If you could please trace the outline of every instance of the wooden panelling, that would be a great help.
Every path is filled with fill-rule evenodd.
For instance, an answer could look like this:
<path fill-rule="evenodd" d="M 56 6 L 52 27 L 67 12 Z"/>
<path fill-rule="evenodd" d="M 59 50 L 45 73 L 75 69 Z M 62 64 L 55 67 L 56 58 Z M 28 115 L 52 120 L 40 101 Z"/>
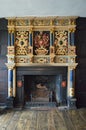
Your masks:
<path fill-rule="evenodd" d="M 76 49 L 78 50 L 76 50 L 77 54 L 77 59 L 78 65 L 76 71 L 76 93 L 77 103 L 77 107 L 86 107 L 86 99 L 85 101 L 86 97 L 86 18 L 78 18 L 77 21 L 77 28 L 75 36 Z"/>
<path fill-rule="evenodd" d="M 5 64 L 7 59 L 6 57 L 7 51 L 7 20 L 3 19 L 0 19 L 0 105 L 5 104 L 6 103 L 7 93 L 7 68 Z"/>

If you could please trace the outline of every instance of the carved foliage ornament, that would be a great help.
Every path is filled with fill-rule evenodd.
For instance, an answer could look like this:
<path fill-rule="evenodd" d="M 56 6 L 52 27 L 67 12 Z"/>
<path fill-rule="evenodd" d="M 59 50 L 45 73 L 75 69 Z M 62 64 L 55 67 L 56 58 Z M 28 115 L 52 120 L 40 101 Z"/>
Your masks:
<path fill-rule="evenodd" d="M 54 45 L 55 49 L 55 53 L 59 55 L 66 55 L 68 52 L 68 32 L 66 31 L 56 31 L 55 34 L 55 40 Z"/>
<path fill-rule="evenodd" d="M 44 55 L 48 54 L 49 50 L 49 32 L 45 32 L 44 30 L 44 32 L 40 31 L 41 32 L 37 31 L 35 32 L 34 33 L 34 53 L 37 55 Z"/>
<path fill-rule="evenodd" d="M 76 17 L 61 17 L 55 16 L 57 17 L 34 17 L 20 18 L 11 18 L 13 19 L 9 18 L 8 19 L 8 25 L 11 26 L 15 26 L 13 25 L 20 26 L 31 26 L 29 25 L 36 26 L 53 26 L 51 25 L 60 26 L 75 25 L 76 24 L 75 21 Z"/>
<path fill-rule="evenodd" d="M 29 33 L 26 31 L 21 31 L 19 32 L 20 31 L 16 32 L 16 39 L 15 43 L 16 55 L 27 55 L 28 54 L 28 50 L 29 42 L 28 41 L 29 37 Z"/>

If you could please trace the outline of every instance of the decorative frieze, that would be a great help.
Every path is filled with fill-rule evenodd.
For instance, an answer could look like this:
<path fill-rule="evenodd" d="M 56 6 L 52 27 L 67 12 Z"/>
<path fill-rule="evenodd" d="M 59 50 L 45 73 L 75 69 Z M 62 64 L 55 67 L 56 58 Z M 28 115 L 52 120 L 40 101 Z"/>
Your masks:
<path fill-rule="evenodd" d="M 34 56 L 33 61 L 35 63 L 50 63 L 50 57 L 49 56 L 45 56 L 42 55 L 38 56 Z"/>
<path fill-rule="evenodd" d="M 31 55 L 29 56 L 16 56 L 15 62 L 18 63 L 32 63 L 33 61 L 33 56 Z"/>
<path fill-rule="evenodd" d="M 72 63 L 75 63 L 75 60 L 76 56 L 69 56 L 67 55 L 63 56 L 59 55 L 60 56 L 55 56 L 55 63 L 70 63 L 68 64 Z"/>
<path fill-rule="evenodd" d="M 75 19 L 78 18 L 74 16 L 70 17 L 65 17 L 53 16 L 49 17 L 51 16 L 47 17 L 20 17 L 8 18 L 9 22 L 8 20 L 8 26 L 11 26 L 9 25 L 14 26 L 14 25 L 17 26 L 32 26 L 30 25 L 35 26 L 51 26 L 49 25 L 53 26 L 52 25 L 56 26 L 60 26 L 75 25 L 76 24 Z"/>

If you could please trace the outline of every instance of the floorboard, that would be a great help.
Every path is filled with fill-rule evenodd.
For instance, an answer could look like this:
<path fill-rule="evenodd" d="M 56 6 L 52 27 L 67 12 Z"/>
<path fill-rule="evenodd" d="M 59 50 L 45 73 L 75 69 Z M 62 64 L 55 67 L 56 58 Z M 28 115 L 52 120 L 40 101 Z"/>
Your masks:
<path fill-rule="evenodd" d="M 42 109 L 38 110 L 28 110 L 30 109 L 22 110 L 12 110 L 8 111 L 8 110 L 1 114 L 0 115 L 0 130 L 86 130 L 86 109 L 66 110 L 68 109 L 62 110 L 58 110 L 58 108 L 53 108 L 55 109 L 40 110 Z"/>

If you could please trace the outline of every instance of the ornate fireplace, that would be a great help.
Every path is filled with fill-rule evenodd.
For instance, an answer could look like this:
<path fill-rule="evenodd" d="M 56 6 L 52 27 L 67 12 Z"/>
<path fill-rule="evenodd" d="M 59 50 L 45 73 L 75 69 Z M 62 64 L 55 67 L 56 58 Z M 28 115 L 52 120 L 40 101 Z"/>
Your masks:
<path fill-rule="evenodd" d="M 8 68 L 8 92 L 7 105 L 8 107 L 12 107 L 17 104 L 25 105 L 25 102 L 38 101 L 47 101 L 54 100 L 59 105 L 64 105 L 64 104 L 70 108 L 75 107 L 75 91 L 74 93 L 75 85 L 75 69 L 77 65 L 76 60 L 75 62 L 76 56 L 76 48 L 74 44 L 74 34 L 76 26 L 75 19 L 76 21 L 76 17 L 22 17 L 20 18 L 8 18 L 8 53 L 7 55 L 8 61 L 6 64 Z M 50 95 L 52 95 L 51 99 Z"/>

